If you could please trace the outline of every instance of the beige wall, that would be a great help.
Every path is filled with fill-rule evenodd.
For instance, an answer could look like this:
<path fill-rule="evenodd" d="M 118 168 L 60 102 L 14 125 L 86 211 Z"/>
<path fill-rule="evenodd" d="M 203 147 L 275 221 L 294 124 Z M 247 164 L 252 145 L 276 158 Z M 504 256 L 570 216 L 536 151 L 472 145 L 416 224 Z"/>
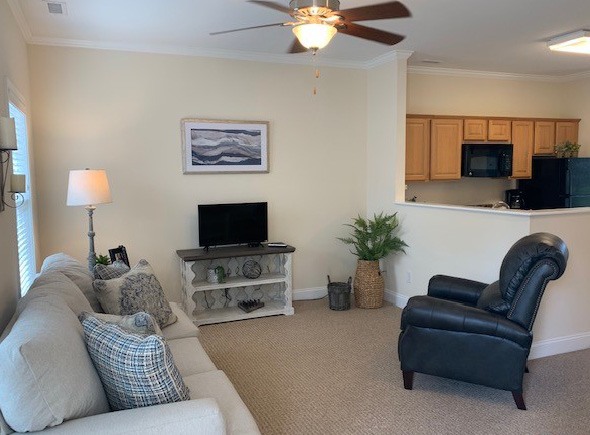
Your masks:
<path fill-rule="evenodd" d="M 35 104 L 34 110 L 41 242 L 42 257 L 61 250 L 83 260 L 87 251 L 87 221 L 85 209 L 65 206 L 68 170 L 87 167 L 107 169 L 114 202 L 107 205 L 99 205 L 95 213 L 96 251 L 102 253 L 120 244 L 125 245 L 133 263 L 144 257 L 153 264 L 166 292 L 173 299 L 179 300 L 180 275 L 175 250 L 197 247 L 197 204 L 252 201 L 269 201 L 269 239 L 288 242 L 297 248 L 294 260 L 294 288 L 301 289 L 325 286 L 328 272 L 336 279 L 344 279 L 354 271 L 354 259 L 336 238 L 347 232 L 342 225 L 355 215 L 365 213 L 366 75 L 365 71 L 323 68 L 316 97 L 312 93 L 315 78 L 312 66 L 299 66 L 177 56 L 35 46 L 29 48 Z M 241 120 L 266 120 L 270 122 L 270 174 L 246 174 L 182 175 L 180 120 L 187 117 Z"/>
<path fill-rule="evenodd" d="M 408 99 L 407 103 L 408 113 L 415 114 L 461 115 L 484 116 L 534 117 L 558 117 L 565 116 L 563 101 L 564 84 L 560 83 L 518 80 L 464 77 L 409 73 L 408 78 Z"/>
<path fill-rule="evenodd" d="M 580 149 L 580 156 L 585 157 L 590 157 L 590 78 L 586 78 L 579 80 L 573 81 L 565 84 L 564 109 L 565 116 L 582 119 L 579 126 L 579 136 L 578 141 L 582 146 Z"/>
<path fill-rule="evenodd" d="M 553 117 L 569 116 L 565 110 L 564 99 L 565 85 L 560 83 L 482 78 L 476 78 L 409 73 L 408 77 L 407 104 L 408 113 L 417 114 L 484 116 Z M 418 202 L 430 202 L 452 204 L 468 204 L 492 202 L 504 199 L 504 191 L 515 187 L 515 181 L 484 179 L 480 180 L 463 179 L 455 181 L 413 182 L 408 183 L 406 198 L 417 197 Z"/>
<path fill-rule="evenodd" d="M 29 86 L 27 48 L 7 3 L 3 0 L 0 4 L 0 81 L 0 116 L 8 116 L 6 88 L 6 77 L 10 80 L 28 100 Z M 19 293 L 18 260 L 16 237 L 16 215 L 13 209 L 8 208 L 0 214 L 0 331 L 5 327 L 13 313 Z"/>

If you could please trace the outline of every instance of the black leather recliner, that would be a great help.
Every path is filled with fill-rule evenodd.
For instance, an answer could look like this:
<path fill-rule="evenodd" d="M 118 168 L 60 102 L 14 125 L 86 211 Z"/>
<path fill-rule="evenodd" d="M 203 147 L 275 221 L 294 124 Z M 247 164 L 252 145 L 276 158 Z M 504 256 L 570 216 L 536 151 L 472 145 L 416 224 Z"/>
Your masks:
<path fill-rule="evenodd" d="M 410 299 L 402 314 L 398 349 L 405 389 L 412 389 L 414 372 L 422 373 L 464 381 L 510 391 L 519 409 L 526 409 L 523 396 L 522 382 L 532 341 L 532 328 L 547 282 L 557 279 L 564 273 L 569 255 L 565 243 L 557 236 L 546 233 L 537 233 L 522 238 L 511 247 L 501 265 L 499 281 L 489 284 L 453 277 L 438 275 L 430 279 L 427 296 L 415 296 Z"/>

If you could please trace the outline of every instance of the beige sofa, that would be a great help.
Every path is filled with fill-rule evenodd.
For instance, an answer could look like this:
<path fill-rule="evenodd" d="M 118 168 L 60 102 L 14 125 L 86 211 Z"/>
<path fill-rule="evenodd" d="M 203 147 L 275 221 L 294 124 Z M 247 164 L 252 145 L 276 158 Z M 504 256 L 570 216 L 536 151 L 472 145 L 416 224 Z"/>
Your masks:
<path fill-rule="evenodd" d="M 80 263 L 63 254 L 57 254 L 46 259 L 41 273 L 25 297 L 20 300 L 14 317 L 0 338 L 0 434 L 40 431 L 51 434 L 260 434 L 255 421 L 226 375 L 215 367 L 198 340 L 199 331 L 177 304 L 171 303 L 172 310 L 178 317 L 178 321 L 162 330 L 185 383 L 189 387 L 191 400 L 187 401 L 122 411 L 110 412 L 104 391 L 86 350 L 82 328 L 76 316 L 83 311 L 92 311 L 91 302 L 96 307 L 92 292 L 92 276 Z"/>

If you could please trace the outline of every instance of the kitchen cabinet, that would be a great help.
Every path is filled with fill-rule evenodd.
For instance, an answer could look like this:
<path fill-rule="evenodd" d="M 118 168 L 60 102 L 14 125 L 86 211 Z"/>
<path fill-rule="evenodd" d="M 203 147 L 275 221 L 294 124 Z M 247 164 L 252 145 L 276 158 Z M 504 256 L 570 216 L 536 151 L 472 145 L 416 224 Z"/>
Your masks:
<path fill-rule="evenodd" d="M 578 122 L 562 121 L 558 121 L 555 126 L 556 134 L 556 138 L 555 143 L 558 144 L 568 141 L 573 143 L 577 143 L 578 139 Z"/>
<path fill-rule="evenodd" d="M 556 123 L 552 121 L 535 121 L 534 153 L 535 155 L 554 154 L 555 138 L 556 140 L 555 131 Z"/>
<path fill-rule="evenodd" d="M 423 118 L 408 118 L 406 122 L 406 181 L 425 181 L 429 179 L 430 165 L 430 120 Z"/>
<path fill-rule="evenodd" d="M 463 139 L 466 141 L 484 141 L 487 139 L 488 123 L 487 119 L 464 119 L 464 134 Z"/>
<path fill-rule="evenodd" d="M 511 120 L 500 120 L 490 119 L 488 125 L 488 140 L 493 141 L 511 141 Z"/>
<path fill-rule="evenodd" d="M 513 161 L 513 165 L 512 178 L 531 178 L 532 174 L 532 159 L 534 143 L 534 121 L 528 121 L 514 120 L 512 124 Z"/>
<path fill-rule="evenodd" d="M 448 180 L 461 178 L 461 152 L 463 136 L 463 119 L 431 119 L 431 138 L 430 142 L 431 148 L 430 153 L 431 157 L 430 164 L 430 180 Z"/>

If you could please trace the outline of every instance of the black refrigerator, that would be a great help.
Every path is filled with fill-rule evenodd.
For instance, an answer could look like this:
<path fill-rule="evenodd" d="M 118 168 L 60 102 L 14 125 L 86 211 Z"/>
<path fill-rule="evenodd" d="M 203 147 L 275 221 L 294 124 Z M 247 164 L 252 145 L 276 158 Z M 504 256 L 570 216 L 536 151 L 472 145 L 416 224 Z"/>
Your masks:
<path fill-rule="evenodd" d="M 579 207 L 590 207 L 590 158 L 570 158 L 534 157 L 532 163 L 532 179 L 519 180 L 518 188 L 522 191 L 525 207 L 532 210 Z"/>

